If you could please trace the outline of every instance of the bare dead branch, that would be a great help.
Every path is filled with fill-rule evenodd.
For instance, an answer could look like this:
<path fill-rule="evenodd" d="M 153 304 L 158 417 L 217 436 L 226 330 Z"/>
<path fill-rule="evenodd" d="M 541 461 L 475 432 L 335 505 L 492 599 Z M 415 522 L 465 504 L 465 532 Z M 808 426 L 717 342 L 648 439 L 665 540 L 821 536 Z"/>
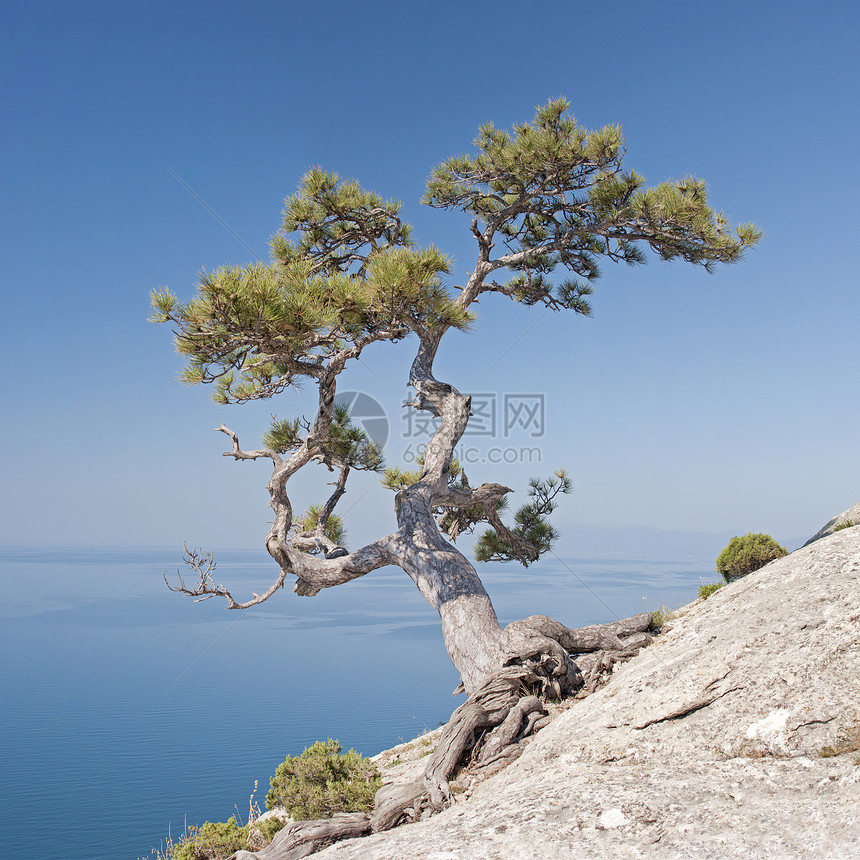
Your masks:
<path fill-rule="evenodd" d="M 185 543 L 183 562 L 197 575 L 197 582 L 193 588 L 186 585 L 181 573 L 177 570 L 179 584 L 173 587 L 164 575 L 165 583 L 171 591 L 197 598 L 196 603 L 215 597 L 221 597 L 227 600 L 228 609 L 244 609 L 263 602 L 283 586 L 287 571 L 281 570 L 281 574 L 265 593 L 259 595 L 254 592 L 252 600 L 243 603 L 237 602 L 225 587 L 216 583 L 212 575 L 216 566 L 212 553 L 195 548 L 190 550 Z"/>
<path fill-rule="evenodd" d="M 215 596 L 228 596 L 226 590 L 215 582 L 212 575 L 216 567 L 213 554 L 196 548 L 189 550 L 187 544 L 183 544 L 183 561 L 197 576 L 197 584 L 194 588 L 190 588 L 186 585 L 179 569 L 177 569 L 178 587 L 171 586 L 165 573 L 163 576 L 167 587 L 172 591 L 200 598 L 195 602 L 200 602 Z"/>
<path fill-rule="evenodd" d="M 222 432 L 230 437 L 233 443 L 231 452 L 224 452 L 222 456 L 232 457 L 237 460 L 267 458 L 271 459 L 276 466 L 283 465 L 283 460 L 278 453 L 268 448 L 261 449 L 253 451 L 244 451 L 240 448 L 237 434 L 228 428 L 223 423 L 217 428 L 213 428 L 217 432 Z"/>

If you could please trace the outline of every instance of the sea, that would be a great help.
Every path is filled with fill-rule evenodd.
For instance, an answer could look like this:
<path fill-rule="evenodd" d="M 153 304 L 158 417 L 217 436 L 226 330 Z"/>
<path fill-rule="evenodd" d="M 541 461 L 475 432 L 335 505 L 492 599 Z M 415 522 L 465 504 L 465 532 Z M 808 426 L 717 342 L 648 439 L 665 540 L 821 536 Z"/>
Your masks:
<path fill-rule="evenodd" d="M 251 610 L 228 611 L 220 598 L 198 602 L 167 590 L 181 564 L 177 549 L 41 549 L 21 547 L 0 549 L 0 726 L 4 746 L 0 766 L 0 806 L 6 817 L 9 839 L 29 856 L 61 857 L 65 860 L 137 860 L 155 857 L 190 826 L 235 817 L 243 823 L 253 802 L 263 809 L 268 781 L 279 763 L 320 739 L 337 738 L 343 746 L 370 756 L 444 723 L 462 699 L 451 697 L 459 679 L 445 651 L 438 618 L 403 571 L 390 567 L 306 599 L 287 589 Z M 534 613 L 549 614 L 572 627 L 615 620 L 643 611 L 692 602 L 702 582 L 714 580 L 712 560 L 667 558 L 651 555 L 640 557 L 550 557 L 527 569 L 507 564 L 478 567 L 503 624 Z M 265 589 L 277 573 L 264 551 L 236 550 L 217 553 L 215 577 L 241 599 Z"/>

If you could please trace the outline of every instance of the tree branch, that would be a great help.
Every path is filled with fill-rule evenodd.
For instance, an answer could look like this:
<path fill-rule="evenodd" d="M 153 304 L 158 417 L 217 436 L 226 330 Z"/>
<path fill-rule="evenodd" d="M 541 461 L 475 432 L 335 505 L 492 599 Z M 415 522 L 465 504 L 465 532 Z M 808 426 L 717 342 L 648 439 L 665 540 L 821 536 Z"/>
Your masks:
<path fill-rule="evenodd" d="M 222 422 L 218 428 L 213 428 L 217 432 L 222 432 L 230 437 L 233 443 L 231 452 L 225 452 L 221 455 L 227 457 L 232 457 L 237 460 L 255 460 L 261 458 L 267 458 L 272 460 L 276 467 L 283 465 L 283 460 L 278 453 L 269 448 L 265 448 L 252 451 L 244 451 L 240 448 L 237 434 L 225 426 Z"/>
<path fill-rule="evenodd" d="M 345 555 L 329 558 L 321 558 L 291 547 L 286 547 L 285 552 L 291 564 L 290 572 L 298 577 L 293 589 L 299 596 L 313 596 L 323 589 L 336 586 L 353 580 L 381 567 L 399 564 L 399 557 L 396 550 L 398 537 L 397 533 L 383 537 Z"/>
<path fill-rule="evenodd" d="M 165 582 L 170 590 L 198 598 L 196 603 L 214 597 L 221 597 L 227 600 L 228 609 L 243 609 L 264 602 L 283 586 L 287 572 L 282 570 L 280 575 L 268 590 L 261 595 L 254 594 L 251 600 L 243 603 L 237 602 L 225 587 L 216 583 L 211 575 L 214 571 L 216 566 L 212 553 L 204 553 L 197 548 L 190 550 L 184 545 L 184 562 L 197 576 L 197 585 L 189 589 L 178 569 L 177 574 L 179 582 L 178 586 L 171 586 L 165 574 Z"/>
<path fill-rule="evenodd" d="M 291 546 L 282 548 L 288 561 L 288 565 L 282 565 L 279 575 L 268 589 L 262 594 L 253 593 L 251 600 L 242 602 L 235 600 L 229 590 L 214 581 L 212 574 L 216 568 L 212 554 L 185 547 L 183 562 L 198 576 L 195 587 L 188 587 L 177 569 L 179 581 L 178 586 L 171 586 L 165 574 L 165 582 L 170 590 L 198 598 L 198 602 L 213 597 L 220 597 L 226 600 L 228 609 L 245 609 L 263 602 L 283 587 L 287 575 L 291 574 L 297 577 L 294 590 L 299 596 L 313 596 L 324 588 L 336 586 L 360 577 L 376 569 L 398 562 L 395 546 L 396 535 L 389 535 L 348 554 L 334 558 L 318 558 Z"/>
<path fill-rule="evenodd" d="M 489 484 L 485 483 L 474 489 L 470 487 L 465 472 L 461 472 L 458 485 L 448 485 L 443 492 L 433 495 L 433 507 L 442 508 L 442 513 L 436 517 L 441 530 L 454 540 L 461 534 L 471 532 L 475 525 L 488 520 L 488 510 L 495 511 L 500 499 L 514 490 L 499 484 Z"/>

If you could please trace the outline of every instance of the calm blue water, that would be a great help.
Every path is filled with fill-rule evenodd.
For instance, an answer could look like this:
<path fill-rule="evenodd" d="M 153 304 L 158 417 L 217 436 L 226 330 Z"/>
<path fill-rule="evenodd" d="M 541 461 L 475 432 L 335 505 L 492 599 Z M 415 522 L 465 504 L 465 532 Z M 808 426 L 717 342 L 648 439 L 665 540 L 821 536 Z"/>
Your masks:
<path fill-rule="evenodd" d="M 316 740 L 334 737 L 369 756 L 445 721 L 458 703 L 450 694 L 459 680 L 445 653 L 437 618 L 402 571 L 383 570 L 307 600 L 285 591 L 247 613 L 229 612 L 215 599 L 199 604 L 166 591 L 161 572 L 176 570 L 178 553 L 173 550 L 58 550 L 0 549 L 0 728 L 3 740 L 0 807 L 17 834 L 25 834 L 33 858 L 39 856 L 38 842 L 63 846 L 63 860 L 134 860 L 148 856 L 169 832 L 178 837 L 187 823 L 226 819 L 237 810 L 244 821 L 254 780 L 261 782 L 257 798 L 262 806 L 269 777 L 287 754 L 297 754 Z M 643 560 L 555 559 L 528 570 L 492 565 L 481 572 L 503 624 L 536 612 L 553 615 L 571 626 L 608 621 L 663 604 L 678 605 L 693 600 L 701 580 L 714 578 L 708 563 Z M 273 570 L 264 552 L 220 552 L 216 579 L 229 585 L 237 597 L 266 588 Z"/>

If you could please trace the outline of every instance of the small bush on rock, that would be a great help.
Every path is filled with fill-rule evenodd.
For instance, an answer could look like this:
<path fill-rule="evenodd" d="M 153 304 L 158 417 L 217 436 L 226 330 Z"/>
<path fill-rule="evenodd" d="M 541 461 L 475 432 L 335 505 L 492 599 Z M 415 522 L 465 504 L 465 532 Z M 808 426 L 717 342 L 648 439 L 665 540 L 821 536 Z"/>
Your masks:
<path fill-rule="evenodd" d="M 186 836 L 178 843 L 171 846 L 169 853 L 170 860 L 225 860 L 237 851 L 248 848 L 248 826 L 239 827 L 234 816 L 226 822 L 206 822 L 200 827 L 189 826 Z"/>
<path fill-rule="evenodd" d="M 769 535 L 758 533 L 750 533 L 745 536 L 732 538 L 716 560 L 717 571 L 722 575 L 727 582 L 731 582 L 759 569 L 771 561 L 788 554 L 786 549 L 779 544 Z"/>
<path fill-rule="evenodd" d="M 370 811 L 373 807 L 374 796 L 381 783 L 379 772 L 372 761 L 351 749 L 345 754 L 341 754 L 341 746 L 338 741 L 330 739 L 325 743 L 317 742 L 297 757 L 290 756 L 279 766 L 271 780 L 271 788 L 266 798 L 267 808 L 283 807 L 294 820 L 318 819 L 342 812 Z"/>

